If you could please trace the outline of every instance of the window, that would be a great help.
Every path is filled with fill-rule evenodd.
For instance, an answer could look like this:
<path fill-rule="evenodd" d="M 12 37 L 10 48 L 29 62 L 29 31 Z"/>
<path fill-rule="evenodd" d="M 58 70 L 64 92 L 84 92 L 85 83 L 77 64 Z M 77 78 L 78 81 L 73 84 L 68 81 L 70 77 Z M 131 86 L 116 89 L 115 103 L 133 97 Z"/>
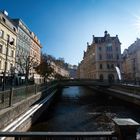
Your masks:
<path fill-rule="evenodd" d="M 6 22 L 5 18 L 3 16 L 2 18 L 3 22 Z"/>
<path fill-rule="evenodd" d="M 107 54 L 107 59 L 113 59 L 113 54 Z"/>
<path fill-rule="evenodd" d="M 16 33 L 16 28 L 14 27 L 13 28 L 13 29 Z"/>
<path fill-rule="evenodd" d="M 11 57 L 14 57 L 14 52 L 15 51 L 11 50 Z"/>
<path fill-rule="evenodd" d="M 2 53 L 2 49 L 3 47 L 0 43 L 0 53 Z"/>
<path fill-rule="evenodd" d="M 100 65 L 100 69 L 102 69 L 103 68 L 101 63 Z"/>
<path fill-rule="evenodd" d="M 10 35 L 7 34 L 7 40 L 10 41 Z"/>
<path fill-rule="evenodd" d="M 111 64 L 111 68 L 114 69 L 114 64 Z"/>
<path fill-rule="evenodd" d="M 13 66 L 12 62 L 11 64 L 10 62 L 10 68 L 14 67 Z"/>
<path fill-rule="evenodd" d="M 2 69 L 2 61 L 0 59 L 0 69 Z"/>
<path fill-rule="evenodd" d="M 117 67 L 120 68 L 120 66 L 121 65 L 117 64 Z"/>
<path fill-rule="evenodd" d="M 4 36 L 4 31 L 2 30 L 0 30 L 0 37 L 3 38 Z"/>
<path fill-rule="evenodd" d="M 102 59 L 102 55 L 100 53 L 99 58 L 101 61 Z"/>
<path fill-rule="evenodd" d="M 119 58 L 119 54 L 116 55 L 117 61 Z"/>
<path fill-rule="evenodd" d="M 104 79 L 103 74 L 100 74 L 100 81 L 103 81 Z"/>
<path fill-rule="evenodd" d="M 110 69 L 110 65 L 108 63 L 107 65 L 107 69 Z"/>
<path fill-rule="evenodd" d="M 15 44 L 15 40 L 16 39 L 12 38 L 13 46 Z"/>
<path fill-rule="evenodd" d="M 106 51 L 111 52 L 112 50 L 112 44 L 108 44 L 106 47 Z"/>
<path fill-rule="evenodd" d="M 99 48 L 100 52 L 102 49 L 100 46 Z"/>

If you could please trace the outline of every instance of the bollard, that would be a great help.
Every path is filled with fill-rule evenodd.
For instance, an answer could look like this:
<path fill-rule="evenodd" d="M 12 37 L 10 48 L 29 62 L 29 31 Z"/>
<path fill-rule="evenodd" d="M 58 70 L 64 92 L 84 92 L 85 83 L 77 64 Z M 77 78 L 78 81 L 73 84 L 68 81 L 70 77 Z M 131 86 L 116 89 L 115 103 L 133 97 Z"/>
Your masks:
<path fill-rule="evenodd" d="M 12 101 L 13 93 L 13 88 L 12 86 L 10 90 L 9 101 L 9 107 L 13 106 L 12 105 Z"/>

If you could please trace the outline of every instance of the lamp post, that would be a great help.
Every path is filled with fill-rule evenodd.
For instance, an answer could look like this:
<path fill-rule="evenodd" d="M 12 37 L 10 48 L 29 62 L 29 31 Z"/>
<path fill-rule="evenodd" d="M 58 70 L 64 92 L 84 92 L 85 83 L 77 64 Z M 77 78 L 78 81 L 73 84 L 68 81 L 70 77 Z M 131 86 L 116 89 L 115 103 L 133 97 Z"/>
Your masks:
<path fill-rule="evenodd" d="M 14 44 L 14 41 L 10 41 L 9 37 L 7 40 L 6 54 L 5 63 L 3 75 L 3 79 L 2 90 L 3 92 L 5 90 L 5 86 L 6 76 L 7 65 L 8 55 L 8 48 L 9 44 L 12 45 Z"/>

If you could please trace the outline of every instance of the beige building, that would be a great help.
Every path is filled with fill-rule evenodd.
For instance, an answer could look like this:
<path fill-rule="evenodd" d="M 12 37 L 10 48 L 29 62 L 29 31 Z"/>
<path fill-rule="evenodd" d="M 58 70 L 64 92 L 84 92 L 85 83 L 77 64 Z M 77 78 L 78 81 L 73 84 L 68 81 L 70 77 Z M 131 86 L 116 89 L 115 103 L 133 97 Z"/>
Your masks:
<path fill-rule="evenodd" d="M 63 77 L 69 78 L 69 71 L 60 66 L 56 65 L 55 62 L 52 61 L 51 64 L 51 66 L 54 70 L 54 74 L 58 74 Z"/>
<path fill-rule="evenodd" d="M 128 49 L 125 49 L 122 56 L 123 60 L 122 63 L 122 67 L 124 80 L 138 80 L 139 82 L 140 78 L 140 39 L 137 39 L 133 44 L 128 47 Z"/>
<path fill-rule="evenodd" d="M 16 46 L 17 29 L 11 21 L 11 20 L 8 16 L 8 14 L 5 10 L 4 12 L 0 12 L 0 73 L 2 77 L 2 72 L 3 74 L 5 67 L 6 69 L 6 76 L 7 76 L 11 75 L 12 69 L 13 67 L 14 69 L 15 63 Z"/>
<path fill-rule="evenodd" d="M 37 37 L 27 26 L 21 19 L 12 19 L 14 24 L 15 24 L 18 30 L 17 38 L 16 57 L 16 66 L 19 82 L 21 81 L 21 77 L 22 77 L 27 74 L 27 70 L 29 67 L 28 78 L 30 79 L 34 79 L 36 83 L 39 83 L 42 78 L 40 75 L 39 76 L 33 68 L 40 64 L 41 58 L 41 49 L 42 47 L 38 38 Z"/>
<path fill-rule="evenodd" d="M 32 36 L 31 40 L 30 55 L 31 62 L 33 59 L 34 63 L 33 66 L 30 72 L 30 77 L 33 77 L 36 83 L 42 83 L 43 79 L 39 74 L 37 74 L 34 68 L 35 67 L 39 65 L 41 61 L 41 51 L 42 45 L 41 47 L 40 41 L 34 33 L 32 31 L 31 36 Z"/>
<path fill-rule="evenodd" d="M 87 49 L 84 53 L 83 59 L 80 64 L 79 64 L 77 73 L 79 77 L 80 78 L 95 79 L 106 80 L 110 81 L 110 82 L 118 79 L 118 76 L 115 68 L 116 66 L 120 68 L 121 70 L 121 48 L 120 46 L 121 44 L 119 40 L 117 34 L 115 37 L 111 37 L 105 30 L 103 37 L 95 37 L 93 34 L 93 40 L 91 44 L 87 43 Z"/>

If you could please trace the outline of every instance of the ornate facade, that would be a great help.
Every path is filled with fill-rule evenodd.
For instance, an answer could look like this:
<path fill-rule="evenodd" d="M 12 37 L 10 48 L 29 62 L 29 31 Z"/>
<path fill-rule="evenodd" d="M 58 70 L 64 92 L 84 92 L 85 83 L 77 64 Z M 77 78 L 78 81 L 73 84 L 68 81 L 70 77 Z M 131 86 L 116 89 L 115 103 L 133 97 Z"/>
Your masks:
<path fill-rule="evenodd" d="M 6 76 L 7 76 L 11 75 L 12 69 L 15 65 L 16 49 L 17 30 L 17 29 L 8 16 L 8 14 L 5 10 L 4 12 L 0 12 L 0 71 L 1 77 L 4 70 L 5 68 L 6 70 Z"/>
<path fill-rule="evenodd" d="M 115 37 L 111 37 L 105 30 L 103 37 L 95 37 L 93 34 L 93 40 L 91 44 L 87 43 L 87 50 L 85 51 L 84 52 L 83 60 L 81 62 L 78 67 L 78 74 L 79 78 L 96 79 L 113 81 L 118 79 L 118 76 L 115 68 L 116 66 L 120 68 L 121 70 L 121 44 L 119 40 L 117 34 Z"/>
<path fill-rule="evenodd" d="M 140 39 L 137 39 L 134 43 L 129 46 L 128 49 L 125 49 L 122 56 L 123 60 L 122 63 L 123 75 L 125 80 L 140 80 Z"/>

